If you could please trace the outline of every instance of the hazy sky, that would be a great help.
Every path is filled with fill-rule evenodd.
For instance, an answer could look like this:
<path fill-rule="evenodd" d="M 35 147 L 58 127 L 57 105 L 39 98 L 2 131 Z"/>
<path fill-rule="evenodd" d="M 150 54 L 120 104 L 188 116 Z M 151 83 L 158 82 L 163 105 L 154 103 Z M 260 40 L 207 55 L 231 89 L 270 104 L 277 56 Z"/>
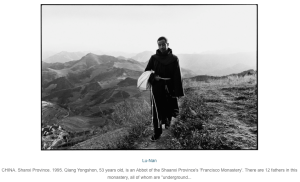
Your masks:
<path fill-rule="evenodd" d="M 199 53 L 209 51 L 220 51 L 243 52 L 256 51 L 256 5 L 142 5 L 80 5 L 74 6 L 56 5 L 42 5 L 42 51 L 91 51 L 95 50 L 114 51 L 119 51 L 131 53 L 136 53 L 148 50 L 154 52 L 157 48 L 157 38 L 161 36 L 165 36 L 169 39 L 170 45 L 174 53 Z"/>

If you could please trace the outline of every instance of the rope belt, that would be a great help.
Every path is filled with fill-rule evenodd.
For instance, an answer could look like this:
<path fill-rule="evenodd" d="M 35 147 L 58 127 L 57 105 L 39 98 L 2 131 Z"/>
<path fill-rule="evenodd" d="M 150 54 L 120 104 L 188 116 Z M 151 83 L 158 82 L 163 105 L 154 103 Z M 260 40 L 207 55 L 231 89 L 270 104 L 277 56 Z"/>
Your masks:
<path fill-rule="evenodd" d="M 157 78 L 159 79 L 166 80 L 170 80 L 172 78 L 163 78 L 158 76 Z"/>

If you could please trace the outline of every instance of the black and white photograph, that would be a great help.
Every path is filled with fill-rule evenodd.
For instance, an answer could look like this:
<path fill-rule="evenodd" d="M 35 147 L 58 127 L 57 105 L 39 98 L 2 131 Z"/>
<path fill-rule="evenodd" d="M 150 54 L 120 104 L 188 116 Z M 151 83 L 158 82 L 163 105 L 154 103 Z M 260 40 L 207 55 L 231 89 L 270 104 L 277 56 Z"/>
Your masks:
<path fill-rule="evenodd" d="M 257 30 L 257 4 L 237 5 L 140 5 L 41 5 L 41 132 L 41 150 L 99 150 L 103 149 L 118 150 L 140 150 L 144 149 L 169 150 L 258 150 L 258 87 Z"/>

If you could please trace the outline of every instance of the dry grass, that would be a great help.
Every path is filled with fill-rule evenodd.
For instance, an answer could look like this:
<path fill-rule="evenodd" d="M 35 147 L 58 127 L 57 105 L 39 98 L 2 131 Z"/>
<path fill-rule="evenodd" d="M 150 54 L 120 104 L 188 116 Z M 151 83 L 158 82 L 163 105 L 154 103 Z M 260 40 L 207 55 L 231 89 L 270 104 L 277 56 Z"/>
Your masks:
<path fill-rule="evenodd" d="M 72 147 L 71 149 L 134 149 L 134 145 L 135 141 L 141 137 L 144 137 L 146 129 L 151 125 L 151 120 L 150 105 L 145 101 L 141 101 L 135 100 L 137 101 L 126 101 L 119 103 L 113 107 L 114 111 L 111 116 L 111 122 L 101 130 L 106 131 L 99 133 L 92 138 L 86 141 L 80 143 Z M 107 126 L 114 126 L 113 129 L 108 129 Z"/>
<path fill-rule="evenodd" d="M 186 95 L 181 99 L 182 105 L 179 120 L 172 129 L 174 136 L 174 149 L 257 149 L 257 84 L 255 75 L 240 77 L 231 77 L 218 80 L 212 80 L 204 82 L 200 82 L 190 81 L 184 82 Z"/>
<path fill-rule="evenodd" d="M 114 106 L 114 110 L 115 110 L 112 116 L 113 119 L 115 123 L 121 126 L 128 128 L 128 132 L 129 134 L 118 143 L 117 148 L 118 149 L 134 149 L 135 141 L 136 141 L 141 137 L 145 137 L 147 128 L 151 125 L 151 109 L 149 103 L 147 103 L 144 99 L 143 101 L 127 102 L 125 102 L 125 101 Z"/>
<path fill-rule="evenodd" d="M 229 77 L 214 80 L 210 80 L 201 82 L 197 81 L 193 81 L 189 79 L 184 80 L 183 84 L 184 88 L 196 87 L 200 87 L 219 86 L 228 86 L 247 85 L 253 85 L 257 84 L 257 79 L 256 75 L 247 75 L 243 77 L 233 76 L 227 76 Z"/>

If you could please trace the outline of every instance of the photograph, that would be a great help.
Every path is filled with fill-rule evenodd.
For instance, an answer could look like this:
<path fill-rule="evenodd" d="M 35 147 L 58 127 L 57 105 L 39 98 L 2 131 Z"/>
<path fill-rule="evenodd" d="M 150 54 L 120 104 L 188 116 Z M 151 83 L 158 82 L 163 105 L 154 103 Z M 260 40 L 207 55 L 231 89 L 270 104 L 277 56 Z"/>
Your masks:
<path fill-rule="evenodd" d="M 41 5 L 41 136 L 41 150 L 187 150 L 258 150 L 258 83 L 257 48 L 258 40 L 257 5 L 122 5 L 47 5 Z"/>

